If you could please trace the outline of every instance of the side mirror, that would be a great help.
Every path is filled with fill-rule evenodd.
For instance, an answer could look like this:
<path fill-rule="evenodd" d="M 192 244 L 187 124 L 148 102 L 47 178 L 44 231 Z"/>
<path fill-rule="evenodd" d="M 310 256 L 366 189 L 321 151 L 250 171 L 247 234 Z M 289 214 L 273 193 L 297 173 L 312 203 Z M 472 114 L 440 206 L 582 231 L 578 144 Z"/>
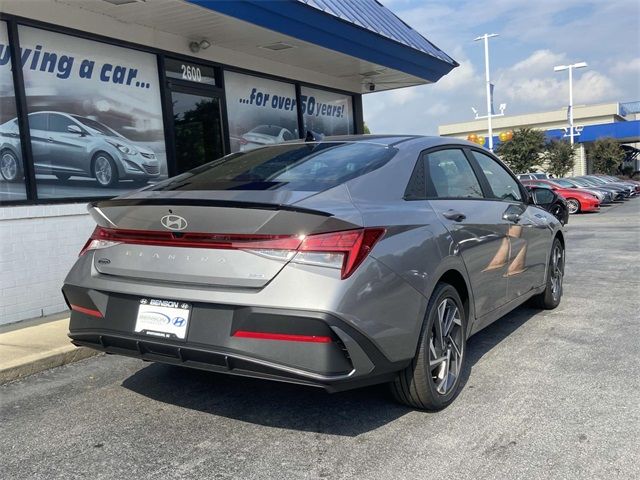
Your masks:
<path fill-rule="evenodd" d="M 67 127 L 67 131 L 70 133 L 71 133 L 83 136 L 85 135 L 83 131 L 79 126 L 75 125 L 70 125 Z"/>
<path fill-rule="evenodd" d="M 527 188 L 530 194 L 529 199 L 530 199 L 529 203 L 535 205 L 540 206 L 551 205 L 556 201 L 557 197 L 556 193 L 550 189 L 532 186 Z"/>

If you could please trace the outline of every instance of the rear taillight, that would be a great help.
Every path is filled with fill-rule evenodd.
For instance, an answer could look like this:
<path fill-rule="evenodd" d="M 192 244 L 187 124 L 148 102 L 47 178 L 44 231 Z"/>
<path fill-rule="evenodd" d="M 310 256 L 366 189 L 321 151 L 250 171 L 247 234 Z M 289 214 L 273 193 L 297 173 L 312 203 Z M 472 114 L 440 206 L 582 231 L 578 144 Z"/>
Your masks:
<path fill-rule="evenodd" d="M 366 228 L 310 235 L 217 234 L 213 233 L 143 231 L 114 229 L 96 227 L 92 235 L 81 251 L 80 256 L 90 251 L 106 248 L 122 244 L 129 244 L 217 249 L 243 250 L 263 256 L 301 264 L 325 266 L 341 270 L 341 278 L 348 278 L 363 261 L 385 232 L 385 228 Z"/>
<path fill-rule="evenodd" d="M 305 237 L 292 261 L 296 263 L 322 265 L 341 269 L 341 278 L 345 279 L 351 275 L 364 260 L 385 231 L 383 228 L 365 228 L 360 229 L 312 235 Z"/>

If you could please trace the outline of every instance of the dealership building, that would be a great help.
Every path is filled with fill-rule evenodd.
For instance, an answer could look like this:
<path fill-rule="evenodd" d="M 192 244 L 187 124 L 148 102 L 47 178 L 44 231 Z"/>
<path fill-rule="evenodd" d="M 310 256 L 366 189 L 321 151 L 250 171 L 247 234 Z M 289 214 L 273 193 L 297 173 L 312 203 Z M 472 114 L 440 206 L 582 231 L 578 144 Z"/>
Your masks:
<path fill-rule="evenodd" d="M 227 1 L 197 0 L 1 0 L 0 13 L 0 325 L 66 311 L 60 289 L 64 277 L 94 227 L 85 207 L 89 201 L 111 197 L 180 173 L 227 154 L 290 139 L 363 133 L 362 93 L 436 82 L 458 64 L 376 0 L 345 2 L 334 0 Z"/>
<path fill-rule="evenodd" d="M 616 139 L 620 144 L 627 145 L 628 151 L 638 152 L 640 137 L 640 102 L 636 102 L 578 105 L 574 106 L 574 124 L 576 131 L 574 140 L 577 147 L 574 165 L 571 175 L 583 175 L 592 172 L 592 162 L 587 153 L 589 145 L 599 138 L 608 137 Z M 499 133 L 522 128 L 531 128 L 545 131 L 547 139 L 568 139 L 568 122 L 567 107 L 555 110 L 518 115 L 492 117 L 494 145 L 500 144 Z M 485 136 L 485 146 L 488 145 L 487 119 L 483 119 L 438 126 L 439 135 L 466 139 L 470 134 Z M 640 155 L 629 155 L 630 165 L 635 170 L 640 170 Z"/>

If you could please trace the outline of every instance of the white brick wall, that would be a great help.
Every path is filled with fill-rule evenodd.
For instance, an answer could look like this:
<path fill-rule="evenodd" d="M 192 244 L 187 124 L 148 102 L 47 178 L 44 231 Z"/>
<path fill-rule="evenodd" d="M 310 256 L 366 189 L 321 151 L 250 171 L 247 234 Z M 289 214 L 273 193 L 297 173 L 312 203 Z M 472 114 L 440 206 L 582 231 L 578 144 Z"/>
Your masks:
<path fill-rule="evenodd" d="M 67 308 L 60 291 L 64 278 L 93 229 L 95 224 L 87 212 L 85 203 L 72 204 L 0 207 L 0 325 L 25 319 L 43 316 L 63 311 Z"/>

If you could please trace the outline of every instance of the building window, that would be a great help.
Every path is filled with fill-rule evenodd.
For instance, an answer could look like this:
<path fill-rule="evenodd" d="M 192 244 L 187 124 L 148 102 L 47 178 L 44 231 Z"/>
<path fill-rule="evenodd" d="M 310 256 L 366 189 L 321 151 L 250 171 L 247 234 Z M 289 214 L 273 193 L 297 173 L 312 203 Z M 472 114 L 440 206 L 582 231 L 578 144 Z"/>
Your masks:
<path fill-rule="evenodd" d="M 7 26 L 6 22 L 0 21 L 0 202 L 8 202 L 26 200 L 26 194 L 23 161 L 20 138 L 20 132 L 17 119 L 15 91 L 13 82 Z"/>
<path fill-rule="evenodd" d="M 340 94 L 315 88 L 301 87 L 301 103 L 305 132 L 308 131 L 325 135 L 346 135 L 354 133 L 353 100 L 351 95 Z"/>
<path fill-rule="evenodd" d="M 29 120 L 32 152 L 38 199 L 58 198 L 114 196 L 145 184 L 167 177 L 167 169 L 161 101 L 156 55 L 25 26 L 20 26 L 19 30 L 26 98 Z"/>
<path fill-rule="evenodd" d="M 225 71 L 225 87 L 231 151 L 246 151 L 264 145 L 274 144 L 291 139 L 298 138 L 298 122 L 295 87 L 291 84 L 254 76 L 229 71 Z"/>

